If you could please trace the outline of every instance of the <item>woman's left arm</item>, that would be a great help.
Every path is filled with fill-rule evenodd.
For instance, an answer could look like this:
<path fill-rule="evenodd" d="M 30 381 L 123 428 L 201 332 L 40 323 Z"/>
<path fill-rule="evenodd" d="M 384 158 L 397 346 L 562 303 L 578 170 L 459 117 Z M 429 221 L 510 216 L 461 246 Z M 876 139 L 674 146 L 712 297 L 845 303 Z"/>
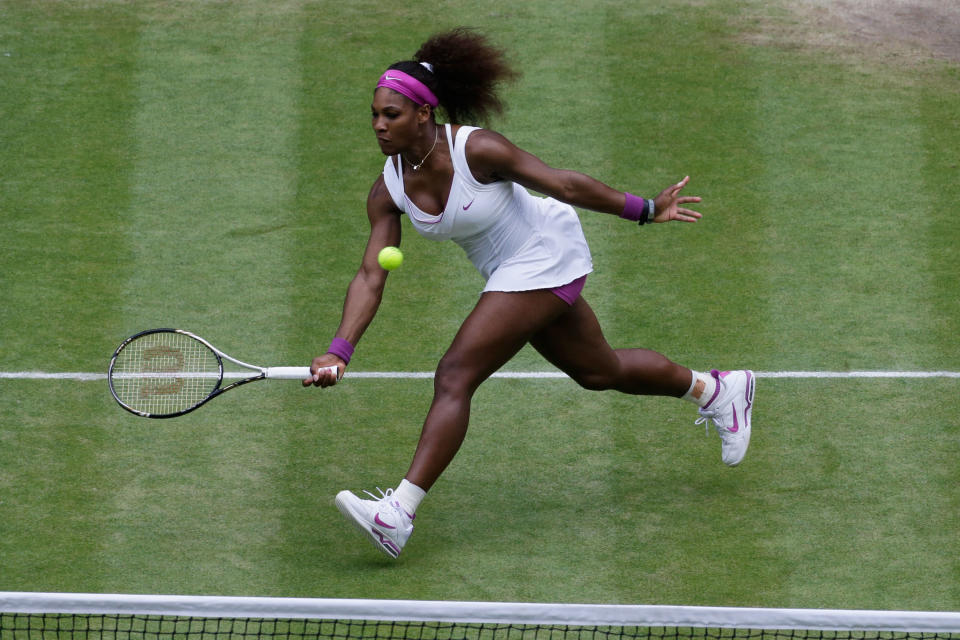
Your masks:
<path fill-rule="evenodd" d="M 534 155 L 521 149 L 500 134 L 489 130 L 477 130 L 468 138 L 466 153 L 475 178 L 485 183 L 501 180 L 510 180 L 530 189 L 575 206 L 596 211 L 619 215 L 623 213 L 626 205 L 626 194 L 607 185 L 581 172 L 552 168 Z M 688 175 L 683 180 L 664 189 L 655 197 L 655 216 L 652 222 L 665 222 L 673 220 L 695 222 L 702 215 L 681 205 L 700 202 L 701 198 L 693 196 L 680 196 L 680 192 L 690 179 Z"/>

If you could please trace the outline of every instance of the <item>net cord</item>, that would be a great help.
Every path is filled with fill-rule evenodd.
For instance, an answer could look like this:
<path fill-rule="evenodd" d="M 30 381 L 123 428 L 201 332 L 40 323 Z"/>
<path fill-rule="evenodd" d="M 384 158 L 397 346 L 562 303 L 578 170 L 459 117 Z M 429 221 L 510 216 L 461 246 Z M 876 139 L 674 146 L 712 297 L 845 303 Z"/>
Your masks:
<path fill-rule="evenodd" d="M 204 617 L 419 621 L 519 624 L 541 624 L 758 629 L 793 629 L 855 631 L 895 631 L 960 633 L 960 612 L 750 608 L 688 606 L 521 603 L 253 597 L 57 593 L 0 592 L 0 612 L 37 614 L 43 613 L 88 614 L 173 615 Z"/>

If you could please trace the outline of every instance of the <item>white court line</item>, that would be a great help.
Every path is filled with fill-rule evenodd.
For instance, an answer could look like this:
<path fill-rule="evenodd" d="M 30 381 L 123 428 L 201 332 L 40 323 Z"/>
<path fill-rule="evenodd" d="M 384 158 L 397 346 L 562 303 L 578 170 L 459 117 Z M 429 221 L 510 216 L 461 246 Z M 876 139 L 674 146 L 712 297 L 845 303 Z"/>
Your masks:
<path fill-rule="evenodd" d="M 940 378 L 960 378 L 960 371 L 880 371 L 754 371 L 757 378 L 806 379 L 863 379 L 880 378 L 903 379 Z M 106 380 L 106 373 L 78 372 L 50 372 L 34 371 L 4 372 L 0 371 L 0 379 L 35 380 L 56 380 L 99 381 Z M 352 379 L 433 379 L 434 372 L 400 372 L 396 371 L 368 372 L 348 372 L 346 377 Z M 492 378 L 525 379 L 565 379 L 567 375 L 559 371 L 543 372 L 504 371 L 493 374 Z"/>

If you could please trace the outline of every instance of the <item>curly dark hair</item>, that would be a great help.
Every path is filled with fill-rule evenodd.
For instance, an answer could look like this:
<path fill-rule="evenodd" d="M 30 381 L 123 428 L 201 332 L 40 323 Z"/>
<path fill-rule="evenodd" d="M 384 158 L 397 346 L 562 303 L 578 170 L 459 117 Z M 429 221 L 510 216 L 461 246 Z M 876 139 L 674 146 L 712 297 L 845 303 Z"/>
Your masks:
<path fill-rule="evenodd" d="M 449 121 L 456 124 L 467 123 L 486 124 L 492 115 L 502 115 L 505 106 L 498 94 L 501 83 L 514 80 L 520 75 L 506 61 L 504 51 L 492 45 L 485 35 L 465 26 L 430 36 L 414 55 L 412 60 L 397 62 L 389 67 L 406 73 L 421 81 L 434 92 Z M 432 72 L 423 66 L 420 62 L 432 64 Z"/>

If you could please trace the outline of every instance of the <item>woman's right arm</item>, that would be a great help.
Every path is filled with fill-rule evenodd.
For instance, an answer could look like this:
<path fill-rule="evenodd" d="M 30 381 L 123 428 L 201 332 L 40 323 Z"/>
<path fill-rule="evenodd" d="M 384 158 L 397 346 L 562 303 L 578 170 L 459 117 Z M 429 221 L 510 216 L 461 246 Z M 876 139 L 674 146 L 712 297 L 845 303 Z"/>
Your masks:
<path fill-rule="evenodd" d="M 360 267 L 348 287 L 340 323 L 334 337 L 347 341 L 352 347 L 356 345 L 375 316 L 380 305 L 388 272 L 379 265 L 377 257 L 381 249 L 387 246 L 399 246 L 401 238 L 400 212 L 392 201 L 381 175 L 372 187 L 367 202 L 367 212 L 370 225 L 370 234 Z M 334 385 L 343 374 L 347 365 L 342 357 L 329 352 L 313 359 L 311 370 L 314 374 L 313 378 L 304 380 L 304 386 L 314 385 L 324 387 Z M 318 370 L 331 365 L 338 366 L 338 376 L 323 371 L 317 376 Z"/>

